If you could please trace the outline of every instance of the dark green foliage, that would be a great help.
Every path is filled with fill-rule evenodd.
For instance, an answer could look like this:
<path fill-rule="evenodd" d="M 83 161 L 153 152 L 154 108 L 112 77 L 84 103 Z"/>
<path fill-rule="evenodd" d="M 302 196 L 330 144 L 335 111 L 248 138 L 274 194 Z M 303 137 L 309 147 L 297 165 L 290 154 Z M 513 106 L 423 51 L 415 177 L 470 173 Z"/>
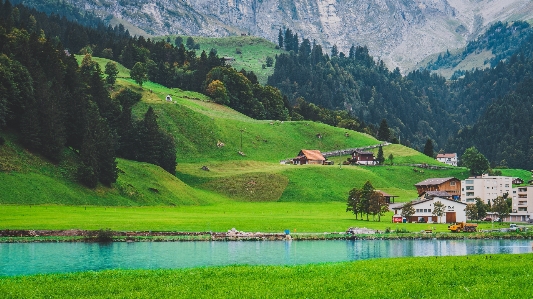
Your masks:
<path fill-rule="evenodd" d="M 434 150 L 433 143 L 431 139 L 427 139 L 427 140 L 424 147 L 423 152 L 426 156 L 433 158 L 434 156 Z"/>
<path fill-rule="evenodd" d="M 299 53 L 282 54 L 277 56 L 274 73 L 268 80 L 268 84 L 278 88 L 288 96 L 292 105 L 297 105 L 296 100 L 301 97 L 306 101 L 327 109 L 338 110 L 349 109 L 350 113 L 366 123 L 378 125 L 377 120 L 387 119 L 389 128 L 401 133 L 402 141 L 421 146 L 428 138 L 437 139 L 444 144 L 447 135 L 456 131 L 456 124 L 449 122 L 449 116 L 443 100 L 449 97 L 449 92 L 444 79 L 428 72 L 415 72 L 403 78 L 398 70 L 389 72 L 382 61 L 375 62 L 373 57 L 369 56 L 367 47 L 353 47 L 348 57 L 339 55 L 331 57 L 323 53 L 321 46 L 315 45 L 304 39 L 301 44 Z M 436 134 L 436 128 L 445 132 L 441 134 Z"/>
<path fill-rule="evenodd" d="M 108 186 L 115 182 L 118 176 L 115 159 L 115 151 L 116 145 L 114 136 L 110 129 L 106 120 L 100 114 L 97 106 L 94 102 L 90 101 L 86 110 L 83 142 L 80 151 L 81 164 L 78 170 L 78 179 L 88 187 L 94 188 L 98 181 Z"/>
<path fill-rule="evenodd" d="M 510 210 L 510 208 L 505 198 L 501 196 L 498 196 L 495 200 L 494 198 L 491 208 L 492 212 L 494 212 L 498 215 L 498 219 L 499 217 L 501 223 L 505 217 L 509 216 Z"/>
<path fill-rule="evenodd" d="M 388 126 L 386 119 L 383 119 L 381 122 L 378 130 L 377 139 L 381 141 L 389 141 L 391 136 L 389 127 Z"/>
<path fill-rule="evenodd" d="M 383 164 L 385 160 L 384 155 L 383 149 L 381 145 L 380 144 L 378 151 L 378 153 L 376 159 L 377 163 L 381 165 Z"/>
<path fill-rule="evenodd" d="M 388 205 L 385 201 L 383 197 L 379 192 L 375 191 L 370 181 L 366 181 L 364 185 L 361 189 L 356 188 L 350 189 L 347 203 L 347 207 L 346 211 L 351 212 L 355 215 L 357 220 L 359 214 L 363 218 L 363 214 L 366 214 L 367 221 L 369 216 L 369 215 L 378 216 L 379 222 L 381 217 L 388 209 Z"/>
<path fill-rule="evenodd" d="M 128 88 L 123 88 L 125 89 L 120 90 L 116 96 L 115 95 L 115 100 L 117 100 L 123 108 L 128 107 L 130 108 L 141 100 L 142 96 L 142 95 Z"/>
<path fill-rule="evenodd" d="M 476 198 L 476 202 L 475 203 L 477 215 L 476 214 L 476 219 L 479 220 L 483 219 L 486 217 L 488 210 L 489 212 L 490 207 L 481 200 L 480 198 Z"/>
<path fill-rule="evenodd" d="M 482 154 L 474 147 L 469 147 L 464 153 L 459 160 L 462 161 L 462 165 L 470 169 L 470 174 L 475 176 L 480 175 L 484 173 L 489 170 L 490 166 L 488 161 L 483 154 Z"/>
<path fill-rule="evenodd" d="M 266 66 L 268 67 L 272 67 L 274 62 L 274 59 L 272 57 L 268 56 L 266 58 Z"/>
<path fill-rule="evenodd" d="M 98 230 L 96 234 L 96 238 L 95 238 L 97 242 L 101 242 L 105 243 L 108 242 L 112 242 L 113 240 L 114 233 L 111 229 L 107 228 L 108 229 L 102 229 Z"/>
<path fill-rule="evenodd" d="M 132 69 L 131 70 L 130 75 L 133 80 L 142 87 L 143 83 L 148 80 L 148 70 L 145 64 L 141 62 L 136 62 Z"/>
<path fill-rule="evenodd" d="M 138 130 L 137 137 L 135 137 L 135 133 L 130 131 L 124 138 L 121 148 L 123 152 L 129 155 L 135 155 L 138 161 L 146 162 L 157 165 L 161 167 L 168 172 L 174 175 L 177 163 L 176 160 L 176 147 L 173 137 L 160 129 L 157 121 L 157 117 L 152 107 L 149 107 L 145 115 L 143 120 L 135 125 Z M 137 143 L 138 152 L 129 152 L 132 150 L 126 146 Z"/>
<path fill-rule="evenodd" d="M 105 74 L 107 75 L 106 79 L 106 83 L 112 86 L 115 84 L 116 80 L 116 78 L 119 72 L 116 63 L 111 61 L 107 63 L 105 67 Z"/>
<path fill-rule="evenodd" d="M 182 45 L 183 43 L 183 38 L 181 36 L 177 36 L 175 40 L 175 46 L 179 46 L 178 47 Z"/>

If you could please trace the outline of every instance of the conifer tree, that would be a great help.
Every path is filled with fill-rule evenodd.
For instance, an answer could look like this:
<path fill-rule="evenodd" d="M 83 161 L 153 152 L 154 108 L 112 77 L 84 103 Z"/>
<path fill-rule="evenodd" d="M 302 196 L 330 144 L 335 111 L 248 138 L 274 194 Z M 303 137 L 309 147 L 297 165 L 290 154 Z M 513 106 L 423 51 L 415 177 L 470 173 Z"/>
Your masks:
<path fill-rule="evenodd" d="M 389 141 L 390 139 L 390 130 L 387 123 L 386 119 L 382 119 L 378 130 L 377 139 L 381 141 Z"/>
<path fill-rule="evenodd" d="M 428 138 L 425 144 L 423 152 L 426 156 L 433 158 L 434 154 L 433 144 L 432 140 Z"/>

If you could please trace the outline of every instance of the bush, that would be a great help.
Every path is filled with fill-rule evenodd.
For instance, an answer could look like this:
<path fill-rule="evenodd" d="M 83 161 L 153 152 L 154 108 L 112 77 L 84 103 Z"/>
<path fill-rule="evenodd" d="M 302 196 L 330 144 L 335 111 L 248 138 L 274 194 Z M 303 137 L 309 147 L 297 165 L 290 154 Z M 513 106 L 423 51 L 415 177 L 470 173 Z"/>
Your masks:
<path fill-rule="evenodd" d="M 102 229 L 98 230 L 96 237 L 96 240 L 99 242 L 112 242 L 113 240 L 113 232 L 111 229 L 107 228 L 108 229 Z"/>

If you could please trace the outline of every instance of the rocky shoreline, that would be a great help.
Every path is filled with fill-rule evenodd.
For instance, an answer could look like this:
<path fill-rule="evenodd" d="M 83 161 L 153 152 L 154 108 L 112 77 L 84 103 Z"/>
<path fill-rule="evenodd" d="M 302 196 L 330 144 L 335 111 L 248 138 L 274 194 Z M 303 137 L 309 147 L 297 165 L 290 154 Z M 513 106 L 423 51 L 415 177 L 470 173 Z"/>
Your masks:
<path fill-rule="evenodd" d="M 397 233 L 349 234 L 343 232 L 307 233 L 290 234 L 280 233 L 258 233 L 243 232 L 233 229 L 226 232 L 189 232 L 167 231 L 122 231 L 100 230 L 74 230 L 0 230 L 0 243 L 56 242 L 167 242 L 190 241 L 268 241 L 291 240 L 297 241 L 304 240 L 419 240 L 438 239 L 442 240 L 487 239 L 533 239 L 533 232 L 486 232 L 464 233 L 425 233 L 421 232 L 415 233 Z"/>

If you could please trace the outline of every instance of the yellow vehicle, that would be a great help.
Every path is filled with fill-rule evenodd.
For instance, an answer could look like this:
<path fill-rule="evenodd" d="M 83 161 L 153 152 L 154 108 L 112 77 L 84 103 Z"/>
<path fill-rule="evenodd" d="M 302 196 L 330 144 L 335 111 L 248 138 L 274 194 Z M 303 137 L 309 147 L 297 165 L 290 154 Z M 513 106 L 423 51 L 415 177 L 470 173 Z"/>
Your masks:
<path fill-rule="evenodd" d="M 452 232 L 463 232 L 461 231 L 468 232 L 475 232 L 477 231 L 477 227 L 478 225 L 474 223 L 459 222 L 448 226 L 448 229 Z"/>

